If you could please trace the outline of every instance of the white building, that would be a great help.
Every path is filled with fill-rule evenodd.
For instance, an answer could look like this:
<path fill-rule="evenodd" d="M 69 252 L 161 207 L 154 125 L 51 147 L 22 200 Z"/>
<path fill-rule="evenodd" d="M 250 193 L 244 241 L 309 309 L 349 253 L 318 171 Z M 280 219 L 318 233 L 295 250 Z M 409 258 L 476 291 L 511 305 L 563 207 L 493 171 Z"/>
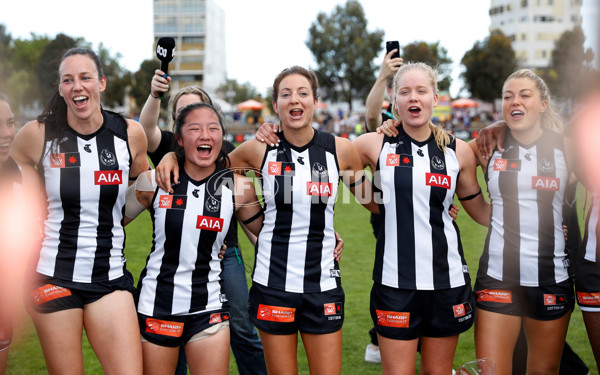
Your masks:
<path fill-rule="evenodd" d="M 173 80 L 171 90 L 176 90 L 180 87 L 192 84 L 199 85 L 210 93 L 214 93 L 219 86 L 226 81 L 225 25 L 225 13 L 213 0 L 153 0 L 153 18 L 155 45 L 160 37 L 173 37 L 176 43 L 175 56 L 169 65 L 169 75 Z"/>
<path fill-rule="evenodd" d="M 573 27 L 582 23 L 581 12 L 582 0 L 491 0 L 490 14 L 491 22 L 490 30 L 498 29 L 511 39 L 513 48 L 515 51 L 519 66 L 529 68 L 542 68 L 549 67 L 555 42 L 561 35 L 565 31 L 574 29 Z"/>

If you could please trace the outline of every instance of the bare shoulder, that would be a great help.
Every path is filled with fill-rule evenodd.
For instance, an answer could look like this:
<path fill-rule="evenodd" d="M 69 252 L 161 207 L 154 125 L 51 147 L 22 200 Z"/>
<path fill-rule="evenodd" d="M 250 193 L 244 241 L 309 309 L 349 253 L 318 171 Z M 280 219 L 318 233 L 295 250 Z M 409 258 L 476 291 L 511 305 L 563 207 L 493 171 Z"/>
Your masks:
<path fill-rule="evenodd" d="M 44 142 L 45 124 L 37 121 L 31 121 L 20 128 L 17 132 L 11 150 L 11 156 L 19 163 L 36 164 L 41 157 Z"/>

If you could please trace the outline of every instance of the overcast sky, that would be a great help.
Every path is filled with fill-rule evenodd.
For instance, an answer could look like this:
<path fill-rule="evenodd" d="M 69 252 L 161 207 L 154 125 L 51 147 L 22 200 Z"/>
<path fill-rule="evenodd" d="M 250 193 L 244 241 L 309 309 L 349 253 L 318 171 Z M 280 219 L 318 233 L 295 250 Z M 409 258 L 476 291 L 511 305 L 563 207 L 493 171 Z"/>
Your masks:
<path fill-rule="evenodd" d="M 242 82 L 249 82 L 264 94 L 271 85 L 276 74 L 286 67 L 293 65 L 317 67 L 305 43 L 308 37 L 308 30 L 319 12 L 331 13 L 335 6 L 344 4 L 346 0 L 307 0 L 300 2 L 277 0 L 214 0 L 225 11 L 227 64 L 227 76 Z M 61 32 L 73 37 L 83 37 L 97 47 L 101 41 L 113 54 L 119 52 L 122 56 L 121 63 L 130 71 L 137 71 L 141 62 L 145 59 L 154 58 L 152 14 L 152 0 L 110 0 L 96 1 L 68 0 L 36 1 L 34 7 L 30 1 L 5 1 L 0 14 L 0 23 L 4 24 L 13 37 L 29 39 L 32 33 L 52 37 Z M 362 0 L 362 4 L 367 18 L 369 32 L 378 29 L 385 31 L 384 40 L 399 40 L 401 46 L 417 40 L 432 42 L 440 41 L 454 61 L 452 95 L 456 95 L 462 84 L 458 78 L 461 71 L 460 61 L 465 52 L 471 48 L 476 41 L 484 39 L 489 33 L 489 11 L 490 0 L 422 0 L 418 1 Z M 584 24 L 591 19 L 598 20 L 598 0 L 584 0 Z M 379 66 L 383 60 L 383 52 L 374 62 Z"/>

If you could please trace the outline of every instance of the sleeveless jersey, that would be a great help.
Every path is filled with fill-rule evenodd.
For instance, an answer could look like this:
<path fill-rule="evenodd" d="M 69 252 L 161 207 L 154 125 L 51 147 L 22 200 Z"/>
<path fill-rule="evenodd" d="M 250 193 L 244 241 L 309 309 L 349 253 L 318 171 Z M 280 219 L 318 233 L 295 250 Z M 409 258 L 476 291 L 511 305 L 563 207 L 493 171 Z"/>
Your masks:
<path fill-rule="evenodd" d="M 550 131 L 544 131 L 543 135 L 530 146 L 520 145 L 508 132 L 503 153 L 495 151 L 486 169 L 486 178 L 492 206 L 491 224 L 486 238 L 484 251 L 480 259 L 480 271 L 495 279 L 530 287 L 549 285 L 569 279 L 562 226 L 563 220 L 563 202 L 569 174 L 567 163 L 564 152 L 564 142 L 562 136 Z"/>
<path fill-rule="evenodd" d="M 58 150 L 51 149 L 51 140 L 47 131 L 40 171 L 44 178 L 48 205 L 48 214 L 45 224 L 45 235 L 37 267 L 39 273 L 67 281 L 86 283 L 114 280 L 124 275 L 125 267 L 125 258 L 123 252 L 125 233 L 122 223 L 124 212 L 125 196 L 128 183 L 131 155 L 128 142 L 126 121 L 120 116 L 110 112 L 102 111 L 104 122 L 100 129 L 93 134 L 85 135 L 79 134 L 68 126 L 63 138 L 58 142 Z"/>
<path fill-rule="evenodd" d="M 225 306 L 226 299 L 220 276 L 222 269 L 221 261 L 218 256 L 234 212 L 233 183 L 233 173 L 227 169 L 217 168 L 211 176 L 201 181 L 194 181 L 186 174 L 182 164 L 180 164 L 180 183 L 174 186 L 174 195 L 157 188 L 152 203 L 151 215 L 153 223 L 153 244 L 144 269 L 141 274 L 138 289 L 139 295 L 137 307 L 139 313 L 151 316 L 183 315 L 219 309 Z M 152 170 L 152 180 L 155 187 L 154 174 Z"/>
<path fill-rule="evenodd" d="M 582 251 L 584 252 L 583 256 L 586 260 L 600 264 L 600 243 L 599 245 L 600 237 L 600 195 L 596 192 L 592 192 L 591 205 L 586 218 L 585 227 L 585 232 L 583 240 Z"/>
<path fill-rule="evenodd" d="M 261 170 L 265 215 L 262 229 L 259 235 L 256 250 L 256 259 L 252 277 L 254 282 L 272 288 L 294 293 L 328 291 L 341 285 L 339 267 L 332 254 L 336 244 L 334 226 L 334 206 L 338 190 L 339 170 L 335 147 L 335 136 L 316 130 L 313 139 L 304 147 L 296 147 L 287 142 L 282 133 L 278 134 L 281 140 L 279 147 L 267 147 Z"/>
<path fill-rule="evenodd" d="M 454 138 L 443 152 L 437 145 L 432 135 L 427 141 L 419 142 L 414 140 L 400 128 L 400 134 L 395 138 L 384 136 L 380 154 L 374 176 L 374 183 L 376 194 L 381 194 L 383 204 L 379 204 L 383 228 L 377 238 L 373 280 L 386 286 L 414 290 L 437 290 L 458 287 L 471 282 L 464 257 L 458 228 L 448 212 L 452 203 L 460 168 L 456 154 L 456 142 Z"/>

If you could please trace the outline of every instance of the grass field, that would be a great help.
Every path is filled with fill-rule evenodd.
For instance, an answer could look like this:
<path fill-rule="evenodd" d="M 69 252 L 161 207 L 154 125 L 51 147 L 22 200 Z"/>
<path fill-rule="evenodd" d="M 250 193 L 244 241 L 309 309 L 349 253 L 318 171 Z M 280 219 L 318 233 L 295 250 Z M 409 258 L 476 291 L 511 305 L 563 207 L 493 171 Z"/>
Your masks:
<path fill-rule="evenodd" d="M 344 289 L 346 293 L 346 314 L 343 331 L 343 353 L 342 374 L 381 374 L 381 365 L 364 362 L 364 350 L 369 341 L 368 330 L 373 326 L 369 313 L 369 297 L 375 244 L 369 221 L 369 213 L 353 201 L 349 203 L 337 203 L 336 208 L 336 229 L 344 239 L 345 245 L 343 257 L 340 264 Z M 15 338 L 10 350 L 8 374 L 46 374 L 44 360 L 37 337 L 28 319 L 24 317 L 15 327 Z M 144 265 L 151 241 L 151 225 L 148 214 L 144 213 L 127 227 L 127 238 L 126 253 L 129 269 L 137 278 Z M 471 220 L 465 212 L 461 210 L 457 221 L 460 228 L 466 257 L 474 283 L 479 257 L 482 250 L 486 230 Z M 580 310 L 576 307 L 571 319 L 567 340 L 573 349 L 591 369 L 590 374 L 598 374 L 583 323 Z M 454 363 L 455 368 L 466 362 L 475 359 L 473 339 L 473 329 L 460 336 Z M 102 374 L 102 370 L 86 339 L 83 344 L 86 374 Z M 240 230 L 240 241 L 249 276 L 253 259 L 253 249 Z M 308 374 L 308 367 L 301 343 L 299 343 L 299 374 Z M 235 362 L 231 355 L 230 366 L 230 374 L 237 374 Z M 578 206 L 583 206 L 582 198 Z"/>

